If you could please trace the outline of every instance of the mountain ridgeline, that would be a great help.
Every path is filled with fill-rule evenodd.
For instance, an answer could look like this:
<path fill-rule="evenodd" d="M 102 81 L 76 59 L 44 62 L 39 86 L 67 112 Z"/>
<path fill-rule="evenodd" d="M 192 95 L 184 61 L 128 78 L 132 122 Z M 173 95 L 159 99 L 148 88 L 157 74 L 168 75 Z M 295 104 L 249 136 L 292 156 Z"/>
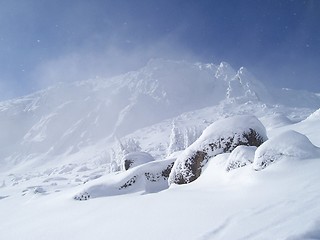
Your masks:
<path fill-rule="evenodd" d="M 87 147 L 93 146 L 100 141 L 112 141 L 115 137 L 122 137 L 144 127 L 150 126 L 166 119 L 174 118 L 184 113 L 216 105 L 222 102 L 237 102 L 241 103 L 256 102 L 264 104 L 275 104 L 289 106 L 315 108 L 320 105 L 320 96 L 316 94 L 285 89 L 271 91 L 259 81 L 242 66 L 237 72 L 227 63 L 223 62 L 219 65 L 155 59 L 149 61 L 147 65 L 139 70 L 130 72 L 108 79 L 99 78 L 85 81 L 70 83 L 61 83 L 30 95 L 0 103 L 0 145 L 0 166 L 10 166 L 38 158 L 42 161 L 76 153 Z"/>

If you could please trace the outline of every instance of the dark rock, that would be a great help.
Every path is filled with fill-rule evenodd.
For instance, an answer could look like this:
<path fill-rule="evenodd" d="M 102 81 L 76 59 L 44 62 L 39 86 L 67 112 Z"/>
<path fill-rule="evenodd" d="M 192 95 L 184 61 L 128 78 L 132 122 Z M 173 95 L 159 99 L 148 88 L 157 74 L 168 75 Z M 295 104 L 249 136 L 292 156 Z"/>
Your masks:
<path fill-rule="evenodd" d="M 173 161 L 163 170 L 150 172 L 146 172 L 144 175 L 145 175 L 146 179 L 147 180 L 151 182 L 157 182 L 161 180 L 165 180 L 166 181 L 169 177 L 171 171 L 174 163 L 174 161 Z"/>
<path fill-rule="evenodd" d="M 134 162 L 131 160 L 126 160 L 128 159 L 124 160 L 124 164 L 125 170 L 128 170 L 132 164 Z"/>
<path fill-rule="evenodd" d="M 77 195 L 73 198 L 76 200 L 82 201 L 85 200 L 89 200 L 91 196 L 90 195 L 88 192 L 83 192 L 85 193 L 82 193 L 78 195 Z"/>
<path fill-rule="evenodd" d="M 133 176 L 133 177 L 126 181 L 123 185 L 119 187 L 119 191 L 120 190 L 124 188 L 127 188 L 131 186 L 136 182 L 137 176 Z"/>
<path fill-rule="evenodd" d="M 184 168 L 188 169 L 192 176 L 190 176 L 186 182 L 186 179 L 185 174 L 181 173 L 182 174 L 177 173 L 174 178 L 174 183 L 179 184 L 183 184 L 194 181 L 196 179 L 200 176 L 202 167 L 204 166 L 204 162 L 208 161 L 207 160 L 207 153 L 202 151 L 197 151 L 187 159 L 186 160 L 184 163 Z"/>

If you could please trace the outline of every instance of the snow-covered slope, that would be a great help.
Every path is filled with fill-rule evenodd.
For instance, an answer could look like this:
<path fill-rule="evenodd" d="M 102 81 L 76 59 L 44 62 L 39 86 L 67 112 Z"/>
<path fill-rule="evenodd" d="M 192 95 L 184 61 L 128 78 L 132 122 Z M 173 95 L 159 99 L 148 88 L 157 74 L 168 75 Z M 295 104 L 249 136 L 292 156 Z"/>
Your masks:
<path fill-rule="evenodd" d="M 0 103 L 0 146 L 0 166 L 11 166 L 20 163 L 27 163 L 34 167 L 50 161 L 55 161 L 95 146 L 100 142 L 101 146 L 107 146 L 109 141 L 113 141 L 113 136 L 121 137 L 134 131 L 193 110 L 216 105 L 224 100 L 226 105 L 233 102 L 245 104 L 249 101 L 259 104 L 259 102 L 273 104 L 273 95 L 243 67 L 236 72 L 230 65 L 224 62 L 218 66 L 211 64 L 190 63 L 182 61 L 173 61 L 157 59 L 151 61 L 142 69 L 124 74 L 110 79 L 96 79 L 72 83 L 62 83 L 28 96 Z M 303 93 L 303 104 L 311 108 L 320 103 L 320 96 L 310 93 Z M 108 154 L 105 154 L 106 149 L 94 150 L 100 154 L 102 161 L 108 161 Z M 285 102 L 286 98 L 276 97 L 278 103 Z M 301 100 L 296 97 L 300 94 L 295 94 L 295 99 Z M 79 161 L 86 161 L 80 157 Z M 216 113 L 213 118 L 217 117 Z"/>
<path fill-rule="evenodd" d="M 81 202 L 72 200 L 74 195 L 88 187 L 101 194 L 106 186 L 119 182 L 122 178 L 119 174 L 114 178 L 105 174 L 102 167 L 100 174 L 106 175 L 85 185 L 80 184 L 90 174 L 97 173 L 97 169 L 70 167 L 64 171 L 36 175 L 26 174 L 22 176 L 8 175 L 0 190 L 0 210 L 6 219 L 0 223 L 1 236 L 6 239 L 86 239 L 90 238 L 99 239 L 111 238 L 116 239 L 213 239 L 264 239 L 303 240 L 316 239 L 320 237 L 318 229 L 320 217 L 320 194 L 319 180 L 320 158 L 276 162 L 263 170 L 255 172 L 250 164 L 229 172 L 225 169 L 230 154 L 221 154 L 212 159 L 199 179 L 188 185 L 174 186 L 167 190 L 151 194 L 143 188 L 143 182 L 139 182 L 135 189 L 131 189 L 131 194 L 123 195 L 114 195 L 114 189 L 104 192 L 106 197 L 100 197 Z M 314 125 L 306 121 L 279 128 L 272 128 L 273 135 L 278 135 L 286 128 L 300 129 L 300 133 L 309 137 L 315 145 L 320 146 L 320 138 L 312 138 L 319 133 L 319 121 L 313 120 Z M 123 174 L 141 174 L 141 167 Z"/>
<path fill-rule="evenodd" d="M 319 173 L 320 121 L 319 115 L 320 99 L 319 94 L 287 90 L 270 90 L 255 78 L 244 68 L 236 70 L 223 61 L 220 65 L 158 60 L 151 61 L 142 69 L 109 79 L 96 79 L 73 83 L 62 83 L 30 95 L 0 103 L 0 212 L 6 217 L 0 223 L 0 239 L 13 239 L 183 239 L 319 239 L 320 205 Z M 260 147 L 235 148 L 233 152 L 220 154 L 210 159 L 197 180 L 182 186 L 173 185 L 169 187 L 167 180 L 175 159 L 184 154 L 184 150 L 199 138 L 204 129 L 218 120 L 237 115 L 253 115 L 259 119 L 266 129 L 268 141 Z M 128 152 L 121 152 L 127 143 L 138 144 L 130 147 L 152 155 L 156 160 L 132 168 L 127 171 L 113 172 L 119 167 L 115 161 L 123 158 Z M 276 151 L 280 157 L 266 168 L 256 171 L 255 166 L 260 155 Z M 293 142 L 304 153 L 302 162 L 296 148 L 290 148 Z M 222 123 L 218 132 L 224 132 Z"/>

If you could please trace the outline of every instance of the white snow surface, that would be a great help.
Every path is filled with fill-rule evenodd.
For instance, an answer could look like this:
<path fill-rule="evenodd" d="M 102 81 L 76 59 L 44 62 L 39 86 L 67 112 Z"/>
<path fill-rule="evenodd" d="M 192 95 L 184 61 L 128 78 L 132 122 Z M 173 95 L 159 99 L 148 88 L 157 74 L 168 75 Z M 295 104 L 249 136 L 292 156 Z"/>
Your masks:
<path fill-rule="evenodd" d="M 132 152 L 127 154 L 123 157 L 123 161 L 125 160 L 129 160 L 131 161 L 130 168 L 131 168 L 147 163 L 155 160 L 149 153 L 143 152 Z"/>
<path fill-rule="evenodd" d="M 255 152 L 257 148 L 258 147 L 252 146 L 237 146 L 231 153 L 227 160 L 227 164 L 226 169 L 228 171 L 241 167 L 243 167 L 249 164 L 252 164 L 254 160 Z"/>
<path fill-rule="evenodd" d="M 320 118 L 320 109 L 317 110 L 309 116 L 306 120 L 319 120 Z"/>
<path fill-rule="evenodd" d="M 169 187 L 167 177 L 163 177 L 160 173 L 168 167 L 166 166 L 173 164 L 174 159 L 165 159 L 167 160 L 162 160 L 146 163 L 136 167 L 131 168 L 126 171 L 109 174 L 85 185 L 84 189 L 74 197 L 78 198 L 77 197 L 84 193 L 88 193 L 91 198 L 95 198 L 102 197 L 119 195 L 131 193 L 135 193 L 139 192 L 144 194 L 149 193 L 153 193 L 161 191 Z"/>
<path fill-rule="evenodd" d="M 205 129 L 202 134 L 197 141 L 193 144 L 191 148 L 195 148 L 199 149 L 198 145 L 204 145 L 208 144 L 213 137 L 215 139 L 226 136 L 232 136 L 236 133 L 242 133 L 247 132 L 251 129 L 253 129 L 266 141 L 267 137 L 265 128 L 259 120 L 255 116 L 247 115 L 240 115 L 218 120 Z"/>
<path fill-rule="evenodd" d="M 314 146 L 306 136 L 293 130 L 289 130 L 282 133 L 270 139 L 262 144 L 256 151 L 254 159 L 254 170 L 260 170 L 266 167 L 270 164 L 277 161 L 287 159 L 305 159 L 316 158 L 320 157 L 320 148 Z"/>
<path fill-rule="evenodd" d="M 109 79 L 98 79 L 66 84 L 60 84 L 34 94 L 0 103 L 0 210 L 2 217 L 0 224 L 0 239 L 14 240 L 21 239 L 27 240 L 112 239 L 120 240 L 137 239 L 165 239 L 216 240 L 220 239 L 245 240 L 266 239 L 301 240 L 320 239 L 319 225 L 320 221 L 320 157 L 318 148 L 320 144 L 320 120 L 318 116 L 320 96 L 316 94 L 285 89 L 271 91 L 256 79 L 245 69 L 234 70 L 228 63 L 218 65 L 159 60 L 152 60 L 142 69 Z M 224 125 L 219 125 L 219 120 L 234 116 L 240 117 L 253 115 L 263 122 L 256 125 L 266 129 L 267 141 L 255 151 L 255 163 L 266 153 L 281 157 L 260 171 L 255 171 L 251 162 L 253 150 L 236 149 L 231 154 L 220 154 L 210 160 L 197 180 L 189 184 L 169 187 L 167 180 L 158 173 L 175 159 L 165 159 L 173 121 L 181 133 L 191 129 L 202 131 L 214 122 L 220 126 L 213 130 L 224 135 L 228 131 Z M 111 173 L 112 166 L 108 150 L 113 145 L 114 135 L 122 140 L 131 138 L 140 142 L 142 151 L 150 153 L 156 160 L 122 172 Z M 231 159 L 238 159 L 249 164 L 229 171 L 225 169 Z M 91 194 L 88 201 L 75 201 L 74 197 L 84 193 Z M 127 188 L 118 189 L 135 177 L 135 182 Z M 152 173 L 157 181 L 148 181 L 146 173 Z M 178 159 L 184 151 L 169 155 Z M 211 133 L 213 129 L 204 131 L 204 136 Z M 243 121 L 236 121 L 229 124 L 243 124 Z"/>
<path fill-rule="evenodd" d="M 253 129 L 265 140 L 267 140 L 267 136 L 265 128 L 259 120 L 255 116 L 249 115 L 238 115 L 240 116 L 227 117 L 214 122 L 204 130 L 201 136 L 185 151 L 181 154 L 177 160 L 182 159 L 186 159 L 191 154 L 198 150 L 203 149 L 214 140 L 219 140 L 220 138 L 224 138 L 234 136 L 236 133 L 242 137 L 242 133 L 248 132 Z M 217 153 L 213 153 L 214 156 Z M 221 151 L 219 148 L 218 151 Z M 222 152 L 217 152 L 218 153 Z"/>

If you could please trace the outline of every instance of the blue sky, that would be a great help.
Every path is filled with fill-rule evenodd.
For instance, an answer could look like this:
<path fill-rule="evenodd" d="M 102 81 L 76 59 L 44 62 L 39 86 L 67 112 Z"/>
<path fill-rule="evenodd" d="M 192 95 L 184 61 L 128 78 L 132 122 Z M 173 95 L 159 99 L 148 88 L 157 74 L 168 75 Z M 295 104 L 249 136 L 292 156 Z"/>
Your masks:
<path fill-rule="evenodd" d="M 225 60 L 236 68 L 244 66 L 254 73 L 258 79 L 269 85 L 320 92 L 320 10 L 320 1 L 316 0 L 195 0 L 72 0 L 65 1 L 61 0 L 48 1 L 40 0 L 20 1 L 16 0 L 0 1 L 0 100 L 28 93 L 59 81 L 74 81 L 99 76 L 109 76 L 138 68 L 146 63 L 148 59 L 156 57 L 218 63 Z"/>

